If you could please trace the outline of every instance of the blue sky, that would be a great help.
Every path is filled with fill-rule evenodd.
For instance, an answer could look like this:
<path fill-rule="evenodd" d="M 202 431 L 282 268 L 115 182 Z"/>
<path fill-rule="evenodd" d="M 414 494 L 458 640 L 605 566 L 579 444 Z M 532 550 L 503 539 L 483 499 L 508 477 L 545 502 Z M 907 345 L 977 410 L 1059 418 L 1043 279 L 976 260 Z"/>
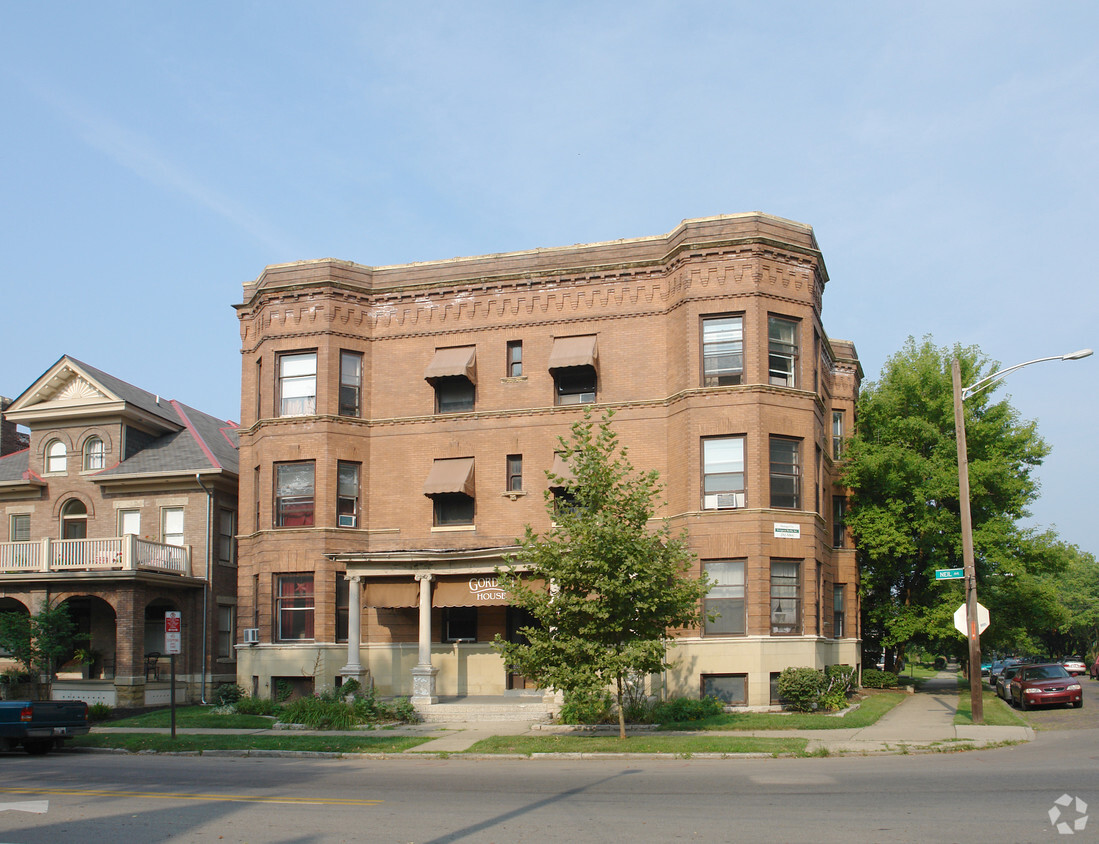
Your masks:
<path fill-rule="evenodd" d="M 830 336 L 855 341 L 869 380 L 910 335 L 975 345 L 1004 365 L 1099 345 L 1096 270 L 1081 259 L 1099 215 L 1099 6 L 1093 2 L 1036 3 L 746 2 L 369 3 L 353 2 L 24 3 L 0 0 L 1 244 L 5 261 L 0 392 L 14 397 L 66 352 L 128 381 L 228 418 L 239 419 L 239 333 L 232 305 L 266 264 L 328 256 L 377 265 L 662 234 L 686 218 L 758 210 L 814 225 L 830 274 L 823 319 Z M 1033 504 L 1034 522 L 1097 554 L 1088 489 L 1096 487 L 1099 358 L 1036 365 L 1013 375 L 1004 387 L 1024 418 L 1034 419 L 1054 450 L 1040 471 L 1043 495 Z"/>

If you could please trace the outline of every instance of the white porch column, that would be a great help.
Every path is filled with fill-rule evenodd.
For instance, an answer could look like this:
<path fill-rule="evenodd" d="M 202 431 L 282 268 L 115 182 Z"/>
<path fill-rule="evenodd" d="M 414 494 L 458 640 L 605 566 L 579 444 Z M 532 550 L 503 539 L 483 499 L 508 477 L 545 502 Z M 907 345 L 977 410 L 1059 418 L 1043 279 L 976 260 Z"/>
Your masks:
<path fill-rule="evenodd" d="M 419 620 L 418 663 L 412 670 L 413 693 L 409 701 L 415 706 L 430 705 L 438 702 L 436 691 L 436 677 L 439 670 L 431 665 L 431 601 L 433 574 L 427 573 L 417 573 L 414 578 L 419 582 Z"/>
<path fill-rule="evenodd" d="M 370 672 L 360 663 L 361 625 L 362 595 L 361 588 L 362 577 L 357 575 L 345 575 L 349 585 L 349 599 L 348 642 L 347 663 L 339 672 L 344 679 L 355 679 L 365 690 L 370 682 Z"/>

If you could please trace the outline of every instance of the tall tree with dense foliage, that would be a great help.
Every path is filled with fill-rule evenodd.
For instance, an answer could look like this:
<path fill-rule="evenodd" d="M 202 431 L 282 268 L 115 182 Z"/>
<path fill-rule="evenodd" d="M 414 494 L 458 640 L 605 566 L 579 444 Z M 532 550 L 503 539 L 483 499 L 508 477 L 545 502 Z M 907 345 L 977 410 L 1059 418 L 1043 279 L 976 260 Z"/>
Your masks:
<path fill-rule="evenodd" d="M 546 506 L 553 520 L 550 530 L 540 536 L 528 525 L 512 565 L 497 574 L 513 605 L 528 610 L 537 622 L 520 630 L 527 642 L 495 641 L 507 663 L 542 686 L 576 694 L 613 686 L 616 692 L 621 738 L 625 738 L 623 695 L 630 677 L 658 672 L 667 667 L 668 630 L 696 624 L 700 617 L 700 602 L 707 589 L 705 578 L 690 577 L 691 556 L 682 539 L 672 537 L 667 524 L 651 525 L 660 488 L 656 471 L 636 473 L 611 426 L 613 411 L 594 423 L 589 413 L 572 427 L 570 440 L 559 438 L 559 449 L 573 476 L 550 475 L 551 484 L 559 494 L 546 493 Z"/>
<path fill-rule="evenodd" d="M 842 480 L 852 491 L 846 522 L 856 540 L 862 573 L 864 639 L 884 645 L 889 662 L 910 642 L 961 654 L 965 641 L 953 631 L 952 614 L 964 600 L 962 581 L 935 581 L 935 569 L 962 567 L 958 472 L 950 361 L 959 358 L 963 384 L 971 384 L 999 368 L 975 347 L 938 348 L 929 337 L 919 342 L 910 337 L 903 349 L 886 362 L 879 380 L 863 386 L 858 406 L 858 431 L 846 449 Z M 1020 575 L 1059 565 L 1058 556 L 1048 553 L 1043 540 L 1018 524 L 1039 487 L 1033 473 L 1048 451 L 1033 422 L 1023 421 L 1006 399 L 994 400 L 994 389 L 978 393 L 965 401 L 973 534 L 979 591 L 991 581 L 1006 597 L 1033 583 Z"/>

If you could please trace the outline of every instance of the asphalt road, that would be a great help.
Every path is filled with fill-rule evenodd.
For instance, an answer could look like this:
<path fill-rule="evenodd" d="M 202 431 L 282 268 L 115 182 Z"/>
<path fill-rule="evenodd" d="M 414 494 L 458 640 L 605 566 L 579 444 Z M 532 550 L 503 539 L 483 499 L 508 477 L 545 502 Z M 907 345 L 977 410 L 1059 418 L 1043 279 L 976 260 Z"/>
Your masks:
<path fill-rule="evenodd" d="M 683 760 L 624 758 L 588 760 L 355 759 L 194 757 L 67 752 L 41 757 L 7 753 L 0 763 L 0 841 L 31 844 L 196 841 L 257 842 L 619 842 L 624 841 L 883 842 L 1095 840 L 1099 822 L 1069 837 L 1056 832 L 1048 814 L 1056 807 L 1059 821 L 1072 823 L 1079 819 L 1077 797 L 1099 816 L 1099 729 L 1044 731 L 1030 744 L 984 751 L 924 755 L 795 759 Z M 1054 803 L 1067 794 L 1068 806 Z"/>

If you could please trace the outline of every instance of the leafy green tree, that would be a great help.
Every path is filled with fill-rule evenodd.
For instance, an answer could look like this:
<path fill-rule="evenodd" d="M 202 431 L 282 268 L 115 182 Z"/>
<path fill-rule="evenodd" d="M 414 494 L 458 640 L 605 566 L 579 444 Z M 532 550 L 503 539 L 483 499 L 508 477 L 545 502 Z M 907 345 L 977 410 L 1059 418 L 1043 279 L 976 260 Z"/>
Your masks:
<path fill-rule="evenodd" d="M 858 430 L 846 451 L 842 480 L 852 490 L 846 522 L 856 539 L 862 574 L 864 639 L 878 641 L 887 651 L 887 664 L 900 657 L 909 643 L 921 644 L 939 652 L 963 655 L 964 641 L 953 629 L 952 614 L 964 599 L 962 582 L 935 582 L 935 569 L 962 567 L 957 455 L 954 425 L 951 360 L 959 358 L 963 384 L 971 384 L 999 368 L 975 347 L 937 348 L 928 337 L 918 343 L 910 337 L 902 350 L 886 362 L 879 380 L 864 385 L 858 405 Z M 1026 575 L 1057 567 L 1060 563 L 1044 538 L 1018 526 L 1039 486 L 1032 474 L 1048 451 L 1033 422 L 1022 421 L 1007 400 L 993 401 L 993 389 L 976 394 L 965 402 L 975 559 L 981 600 L 998 593 L 1006 605 L 1037 588 Z M 994 627 L 1011 621 L 992 605 Z M 991 592 L 982 591 L 989 582 L 996 584 Z"/>
<path fill-rule="evenodd" d="M 613 685 L 617 696 L 620 737 L 625 738 L 624 692 L 631 677 L 659 672 L 667 666 L 668 630 L 696 624 L 700 617 L 700 601 L 708 588 L 705 579 L 689 576 L 692 558 L 683 540 L 671 537 L 667 524 L 649 525 L 660 490 L 655 470 L 636 474 L 611 427 L 612 411 L 593 423 L 590 413 L 572 426 L 570 440 L 559 438 L 559 448 L 573 475 L 569 478 L 547 473 L 560 494 L 546 493 L 546 506 L 552 517 L 551 530 L 540 536 L 528 525 L 511 566 L 497 570 L 498 576 L 513 605 L 529 610 L 536 622 L 520 630 L 526 642 L 505 642 L 498 635 L 495 644 L 507 663 L 543 686 L 578 696 Z"/>
<path fill-rule="evenodd" d="M 1065 559 L 1063 570 L 1047 574 L 1039 579 L 1039 585 L 1048 592 L 1061 610 L 1060 618 L 1050 620 L 1043 643 L 1048 654 L 1061 656 L 1078 655 L 1086 657 L 1095 654 L 1099 648 L 1099 563 L 1093 555 L 1071 545 L 1057 543 Z"/>
<path fill-rule="evenodd" d="M 81 638 L 65 604 L 47 605 L 35 614 L 10 611 L 0 614 L 0 647 L 7 651 L 28 673 L 52 676 L 60 660 L 72 651 L 77 641 Z"/>

